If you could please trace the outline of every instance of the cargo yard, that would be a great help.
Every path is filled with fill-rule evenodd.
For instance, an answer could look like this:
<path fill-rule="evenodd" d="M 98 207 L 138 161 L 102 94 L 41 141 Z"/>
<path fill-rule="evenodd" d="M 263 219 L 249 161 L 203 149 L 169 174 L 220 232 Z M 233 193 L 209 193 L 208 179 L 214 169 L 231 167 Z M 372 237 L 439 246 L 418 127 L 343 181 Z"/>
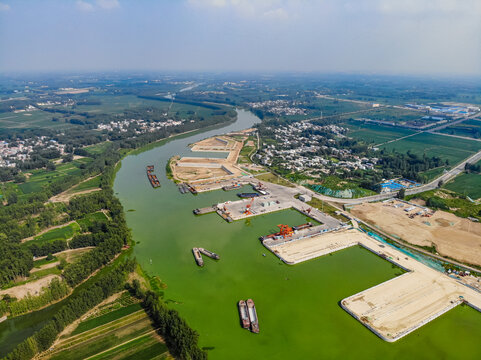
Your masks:
<path fill-rule="evenodd" d="M 481 265 L 481 224 L 470 220 L 458 217 L 453 214 L 439 210 L 434 212 L 422 205 L 395 200 L 376 203 L 365 203 L 352 207 L 351 213 L 361 219 L 376 226 L 395 237 L 400 238 L 414 245 L 434 247 L 438 253 L 470 264 Z"/>
<path fill-rule="evenodd" d="M 392 342 L 397 340 L 439 316 L 463 302 L 481 312 L 481 296 L 480 292 L 462 284 L 457 280 L 439 272 L 417 261 L 391 246 L 384 244 L 356 229 L 347 229 L 285 242 L 278 245 L 265 245 L 287 264 L 295 264 L 353 246 L 359 245 L 404 269 L 409 272 L 342 300 L 341 305 L 345 310 L 384 340 Z"/>

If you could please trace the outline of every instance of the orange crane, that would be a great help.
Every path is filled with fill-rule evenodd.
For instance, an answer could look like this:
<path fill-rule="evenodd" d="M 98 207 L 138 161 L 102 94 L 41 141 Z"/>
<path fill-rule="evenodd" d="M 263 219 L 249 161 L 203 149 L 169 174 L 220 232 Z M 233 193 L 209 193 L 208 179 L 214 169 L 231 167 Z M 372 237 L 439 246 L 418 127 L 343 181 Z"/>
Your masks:
<path fill-rule="evenodd" d="M 287 225 L 281 224 L 279 224 L 278 227 L 280 228 L 279 235 L 283 236 L 283 238 L 291 237 L 294 232 L 292 228 Z"/>
<path fill-rule="evenodd" d="M 252 215 L 252 212 L 250 210 L 254 200 L 254 198 L 251 198 L 251 200 L 246 206 L 246 208 L 244 212 L 244 215 Z"/>

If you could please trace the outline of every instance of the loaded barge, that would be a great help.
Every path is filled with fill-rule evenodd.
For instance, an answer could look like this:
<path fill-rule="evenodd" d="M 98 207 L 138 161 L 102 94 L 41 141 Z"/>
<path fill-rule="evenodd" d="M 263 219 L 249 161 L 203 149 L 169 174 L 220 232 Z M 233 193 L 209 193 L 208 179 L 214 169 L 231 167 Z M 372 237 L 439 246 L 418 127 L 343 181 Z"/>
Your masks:
<path fill-rule="evenodd" d="M 199 248 L 193 248 L 192 251 L 196 262 L 198 266 L 202 267 L 204 264 Z"/>
<path fill-rule="evenodd" d="M 220 259 L 219 255 L 203 248 L 198 248 L 199 252 L 213 259 L 218 260 Z"/>
<path fill-rule="evenodd" d="M 147 175 L 148 179 L 154 189 L 160 187 L 160 182 L 155 174 L 153 174 L 154 169 L 154 165 L 148 165 L 146 168 Z"/>
<path fill-rule="evenodd" d="M 238 193 L 237 196 L 241 198 L 253 198 L 258 197 L 261 195 L 258 193 Z"/>
<path fill-rule="evenodd" d="M 241 325 L 244 329 L 248 329 L 250 326 L 250 322 L 248 314 L 247 306 L 245 301 L 244 300 L 240 300 L 238 303 L 238 307 Z"/>
<path fill-rule="evenodd" d="M 252 299 L 248 299 L 247 302 L 248 313 L 250 322 L 250 330 L 255 333 L 259 333 L 259 328 L 258 319 L 254 302 Z"/>

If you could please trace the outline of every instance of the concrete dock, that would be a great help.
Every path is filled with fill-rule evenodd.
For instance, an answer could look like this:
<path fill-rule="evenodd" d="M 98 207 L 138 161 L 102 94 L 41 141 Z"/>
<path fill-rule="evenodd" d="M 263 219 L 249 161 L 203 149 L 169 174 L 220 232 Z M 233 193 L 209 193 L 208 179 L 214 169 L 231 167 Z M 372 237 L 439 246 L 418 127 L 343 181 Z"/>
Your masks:
<path fill-rule="evenodd" d="M 279 245 L 266 246 L 287 264 L 295 264 L 334 252 L 352 246 L 359 245 L 404 269 L 407 273 L 346 298 L 341 301 L 341 306 L 349 313 L 385 341 L 393 342 L 399 339 L 438 317 L 463 302 L 481 312 L 481 292 L 465 285 L 460 282 L 421 263 L 403 253 L 397 249 L 381 242 L 356 229 L 347 229 L 287 242 Z"/>

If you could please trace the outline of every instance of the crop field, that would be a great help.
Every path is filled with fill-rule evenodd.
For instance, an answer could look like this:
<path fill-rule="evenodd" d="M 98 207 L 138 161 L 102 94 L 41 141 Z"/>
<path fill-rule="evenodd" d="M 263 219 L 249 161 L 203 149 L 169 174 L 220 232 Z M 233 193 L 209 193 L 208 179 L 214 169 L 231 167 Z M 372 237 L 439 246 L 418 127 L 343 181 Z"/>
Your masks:
<path fill-rule="evenodd" d="M 420 119 L 424 114 L 420 112 L 411 110 L 394 108 L 379 108 L 372 111 L 362 117 L 368 118 L 373 120 L 377 120 L 397 122 L 406 122 Z"/>
<path fill-rule="evenodd" d="M 444 128 L 439 132 L 454 135 L 474 138 L 481 138 L 481 120 L 470 119 L 454 125 Z"/>
<path fill-rule="evenodd" d="M 421 133 L 410 137 L 381 146 L 388 150 L 404 153 L 408 151 L 419 156 L 425 154 L 428 156 L 437 156 L 444 160 L 448 160 L 450 166 L 453 166 L 481 149 L 481 142 L 444 136 L 427 133 Z"/>
<path fill-rule="evenodd" d="M 74 187 L 68 192 L 70 193 L 75 193 L 87 190 L 95 189 L 100 187 L 101 176 L 97 176 L 87 181 L 85 181 Z"/>
<path fill-rule="evenodd" d="M 470 173 L 468 174 L 465 173 L 458 176 L 452 181 L 448 183 L 444 186 L 446 189 L 454 191 L 465 195 L 469 197 L 474 200 L 481 198 L 481 175 L 479 174 Z"/>
<path fill-rule="evenodd" d="M 100 101 L 101 105 L 77 105 L 75 109 L 76 112 L 87 112 L 93 114 L 99 113 L 114 114 L 122 113 L 125 109 L 133 109 L 139 107 L 151 106 L 157 108 L 167 108 L 169 104 L 168 102 L 163 103 L 158 101 L 138 98 L 136 95 L 110 95 L 96 94 L 88 98 L 91 100 Z"/>
<path fill-rule="evenodd" d="M 109 304 L 103 306 L 98 309 L 89 317 L 81 322 L 73 332 L 60 338 L 59 342 L 49 351 L 43 354 L 42 358 L 58 360 L 66 359 L 71 360 L 91 358 L 89 359 L 165 359 L 170 358 L 167 347 L 156 333 L 148 317 L 141 307 L 128 293 L 124 293 L 121 297 Z"/>
<path fill-rule="evenodd" d="M 9 112 L 0 114 L 0 129 L 16 129 L 39 128 L 55 128 L 59 129 L 73 127 L 74 125 L 63 122 L 55 122 L 51 120 L 56 115 L 40 110 L 35 110 L 37 111 L 17 113 Z"/>
<path fill-rule="evenodd" d="M 350 128 L 349 136 L 350 136 L 358 140 L 361 140 L 367 143 L 371 143 L 376 145 L 379 144 L 413 134 L 416 132 L 409 129 L 384 126 L 373 124 L 364 124 L 359 122 L 351 121 L 346 124 Z"/>
<path fill-rule="evenodd" d="M 51 230 L 41 235 L 35 237 L 34 240 L 28 242 L 29 244 L 34 243 L 38 243 L 51 242 L 57 240 L 65 240 L 73 237 L 76 233 L 80 231 L 80 225 L 74 222 L 69 225 Z"/>
<path fill-rule="evenodd" d="M 41 191 L 43 187 L 53 181 L 66 176 L 71 175 L 77 175 L 81 172 L 80 168 L 80 164 L 89 162 L 93 160 L 89 158 L 83 158 L 67 163 L 58 165 L 54 171 L 51 171 L 44 169 L 33 170 L 29 173 L 31 174 L 26 182 L 19 185 L 19 187 L 24 194 L 27 194 L 35 192 Z"/>

